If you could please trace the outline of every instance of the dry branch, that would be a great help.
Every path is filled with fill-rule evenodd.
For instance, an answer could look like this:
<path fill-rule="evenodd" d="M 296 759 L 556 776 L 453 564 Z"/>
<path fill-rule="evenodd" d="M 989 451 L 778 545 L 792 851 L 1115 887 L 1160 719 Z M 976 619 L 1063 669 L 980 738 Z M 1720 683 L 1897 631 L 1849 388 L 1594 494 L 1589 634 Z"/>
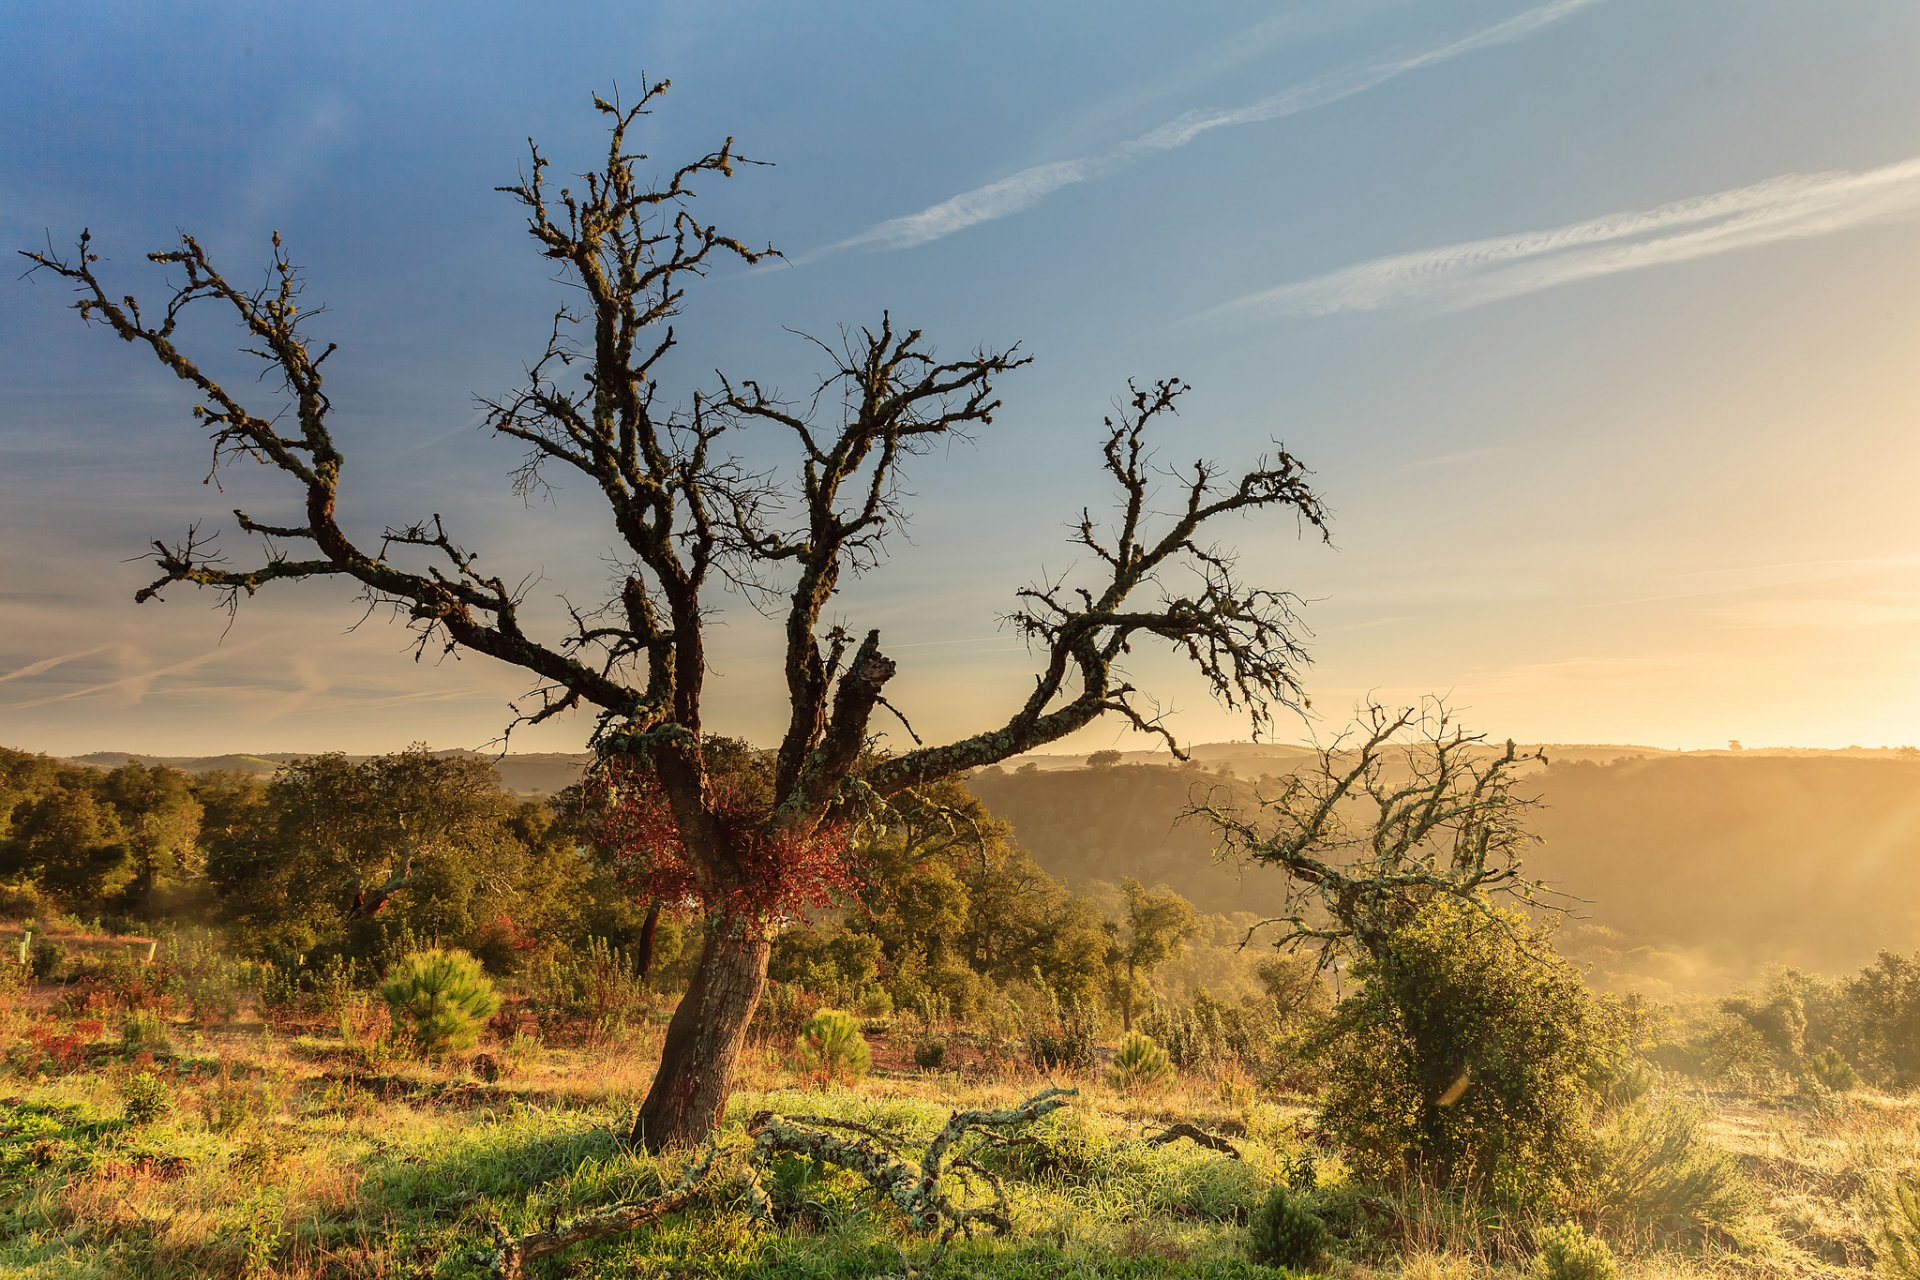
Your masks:
<path fill-rule="evenodd" d="M 1206 1149 L 1225 1154 L 1236 1161 L 1243 1158 L 1238 1148 L 1224 1138 L 1201 1129 L 1191 1122 L 1176 1122 L 1164 1130 L 1145 1137 L 1148 1145 L 1165 1145 L 1181 1139 L 1189 1140 Z"/>
<path fill-rule="evenodd" d="M 1005 1134 L 1065 1106 L 1078 1090 L 1049 1087 L 1013 1109 L 956 1111 L 931 1141 L 916 1166 L 895 1154 L 901 1149 L 899 1139 L 860 1124 L 819 1117 L 781 1117 L 766 1111 L 755 1116 L 747 1129 L 754 1138 L 753 1159 L 757 1162 L 778 1154 L 798 1155 L 841 1166 L 861 1176 L 876 1195 L 897 1205 L 917 1232 L 937 1233 L 941 1248 L 956 1235 L 969 1236 L 977 1226 L 1003 1234 L 1011 1229 L 1007 1199 L 998 1178 L 976 1162 L 954 1152 L 957 1144 L 970 1133 Z M 984 1182 L 993 1192 L 993 1204 L 981 1208 L 956 1204 L 945 1179 L 952 1173 Z"/>
<path fill-rule="evenodd" d="M 501 1226 L 495 1223 L 496 1246 L 485 1258 L 500 1280 L 523 1280 L 525 1264 L 593 1239 L 634 1231 L 703 1200 L 709 1191 L 703 1183 L 717 1156 L 718 1144 L 710 1143 L 674 1186 L 655 1197 L 613 1205 L 575 1219 L 517 1237 L 509 1236 Z"/>

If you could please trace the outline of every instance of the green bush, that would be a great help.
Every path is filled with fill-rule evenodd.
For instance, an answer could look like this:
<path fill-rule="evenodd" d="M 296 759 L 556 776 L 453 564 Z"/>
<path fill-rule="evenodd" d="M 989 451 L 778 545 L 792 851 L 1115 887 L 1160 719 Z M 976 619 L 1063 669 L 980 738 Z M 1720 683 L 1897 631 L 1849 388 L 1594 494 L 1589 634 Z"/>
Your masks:
<path fill-rule="evenodd" d="M 127 1012 L 122 1019 L 120 1026 L 122 1049 L 129 1054 L 144 1052 L 160 1055 L 172 1053 L 172 1046 L 166 1022 L 151 1009 L 134 1009 Z"/>
<path fill-rule="evenodd" d="M 66 965 L 67 957 L 65 948 L 48 938 L 41 937 L 33 940 L 28 951 L 28 967 L 33 978 L 40 981 L 52 981 L 60 976 Z"/>
<path fill-rule="evenodd" d="M 531 967 L 526 976 L 529 1005 L 536 1013 L 543 1037 L 558 1042 L 570 1039 L 595 1045 L 645 1023 L 654 1002 L 632 954 L 598 937 L 589 939 L 585 948 L 552 956 Z"/>
<path fill-rule="evenodd" d="M 1042 1071 L 1090 1069 L 1097 1061 L 1096 1044 L 1097 1018 L 1089 1002 L 1074 997 L 1064 1001 L 1051 996 L 1051 1014 L 1042 1025 L 1030 1029 L 1026 1035 L 1028 1056 L 1033 1067 Z"/>
<path fill-rule="evenodd" d="M 1536 1240 L 1538 1248 L 1530 1273 L 1534 1280 L 1614 1280 L 1619 1271 L 1613 1253 L 1604 1241 L 1590 1236 L 1577 1223 L 1567 1222 L 1541 1231 Z"/>
<path fill-rule="evenodd" d="M 947 1045 L 945 1039 L 937 1036 L 919 1040 L 914 1046 L 913 1056 L 916 1067 L 926 1070 L 935 1070 L 943 1066 Z"/>
<path fill-rule="evenodd" d="M 1328 1083 L 1322 1099 L 1322 1126 L 1338 1138 L 1357 1174 L 1384 1183 L 1412 1173 L 1438 1185 L 1468 1188 L 1520 1207 L 1547 1207 L 1563 1199 L 1589 1138 L 1602 1083 L 1616 1074 L 1625 1054 L 1625 1020 L 1613 1006 L 1590 994 L 1576 972 L 1516 914 L 1443 897 L 1373 944 L 1353 968 L 1361 989 L 1341 1004 L 1335 1016 Z"/>
<path fill-rule="evenodd" d="M 1645 1099 L 1614 1112 L 1596 1131 L 1579 1180 L 1579 1194 L 1585 1208 L 1600 1225 L 1682 1243 L 1738 1243 L 1740 1225 L 1756 1206 L 1753 1188 L 1730 1156 L 1709 1144 L 1700 1133 L 1702 1118 L 1696 1110 L 1669 1100 Z"/>
<path fill-rule="evenodd" d="M 805 1069 L 816 1072 L 825 1080 L 838 1079 L 855 1080 L 865 1075 L 871 1064 L 870 1050 L 856 1020 L 851 1014 L 835 1009 L 821 1009 L 805 1022 L 796 1041 L 796 1046 Z"/>
<path fill-rule="evenodd" d="M 1819 1088 L 1835 1092 L 1849 1092 L 1860 1083 L 1856 1071 L 1837 1050 L 1829 1047 L 1806 1058 L 1805 1067 L 1808 1079 Z"/>
<path fill-rule="evenodd" d="M 1891 1189 L 1891 1198 L 1881 1205 L 1882 1226 L 1878 1239 L 1881 1267 L 1892 1280 L 1920 1280 L 1920 1189 L 1912 1185 L 1896 1184 Z"/>
<path fill-rule="evenodd" d="M 1274 1187 L 1266 1200 L 1252 1215 L 1249 1226 L 1249 1252 L 1255 1262 L 1302 1271 L 1313 1266 L 1327 1253 L 1331 1238 L 1326 1224 L 1283 1187 Z"/>
<path fill-rule="evenodd" d="M 149 1071 L 141 1071 L 123 1078 L 118 1085 L 123 1105 L 123 1113 L 128 1123 L 140 1125 L 162 1117 L 171 1112 L 173 1105 L 172 1093 L 166 1083 Z"/>
<path fill-rule="evenodd" d="M 472 1048 L 488 1018 L 499 1009 L 500 1002 L 478 961 L 464 951 L 435 949 L 411 954 L 395 964 L 379 989 L 397 1024 L 405 1028 L 424 1053 L 432 1057 Z"/>
<path fill-rule="evenodd" d="M 1108 1067 L 1107 1080 L 1111 1087 L 1131 1091 L 1146 1089 L 1164 1082 L 1172 1073 L 1172 1062 L 1166 1051 L 1143 1033 L 1131 1032 L 1126 1036 Z"/>

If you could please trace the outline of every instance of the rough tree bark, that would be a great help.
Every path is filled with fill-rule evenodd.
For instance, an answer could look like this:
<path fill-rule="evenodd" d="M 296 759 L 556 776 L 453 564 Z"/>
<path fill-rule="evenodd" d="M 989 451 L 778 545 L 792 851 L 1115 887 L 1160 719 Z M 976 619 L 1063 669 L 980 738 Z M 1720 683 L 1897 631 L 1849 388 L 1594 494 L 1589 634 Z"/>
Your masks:
<path fill-rule="evenodd" d="M 651 1150 L 690 1145 L 703 1139 L 720 1121 L 749 1025 L 765 987 L 772 937 L 766 921 L 735 917 L 710 920 L 704 945 L 686 991 L 668 1025 L 658 1070 L 633 1126 L 632 1139 Z"/>
<path fill-rule="evenodd" d="M 146 352 L 191 387 L 218 465 L 241 458 L 275 468 L 294 490 L 293 514 L 271 522 L 235 511 L 237 527 L 264 546 L 252 567 L 234 567 L 197 524 L 179 544 L 154 543 L 158 577 L 135 597 L 145 602 L 182 583 L 222 592 L 231 607 L 274 581 L 346 577 L 416 630 L 418 651 L 468 649 L 531 672 L 540 682 L 508 728 L 590 707 L 599 714 L 593 740 L 604 760 L 637 764 L 656 780 L 691 894 L 717 916 L 641 1118 L 642 1140 L 655 1149 L 700 1138 L 713 1124 L 764 980 L 768 932 L 779 915 L 759 883 L 799 874 L 780 854 L 873 817 L 878 801 L 1031 750 L 1112 714 L 1179 750 L 1156 705 L 1128 682 L 1122 664 L 1134 644 L 1154 639 L 1186 654 L 1220 702 L 1249 714 L 1256 734 L 1299 699 L 1295 596 L 1241 585 L 1232 553 L 1207 541 L 1207 528 L 1226 515 L 1279 508 L 1324 537 L 1324 513 L 1301 465 L 1282 449 L 1238 474 L 1201 460 L 1179 469 L 1157 460 L 1148 435 L 1173 417 L 1186 385 L 1174 379 L 1132 388 L 1105 422 L 1100 459 L 1117 497 L 1108 519 L 1083 510 L 1070 524 L 1082 568 L 1020 591 L 1010 622 L 1029 643 L 1040 670 L 1007 715 L 956 741 L 887 753 L 874 716 L 902 717 L 884 695 L 897 670 L 875 630 L 856 635 L 821 619 L 846 576 L 880 564 L 906 462 L 994 421 L 997 378 L 1028 363 L 1011 348 L 940 360 L 920 332 L 882 322 L 821 346 L 829 372 L 796 398 L 726 375 L 674 403 L 656 380 L 688 289 L 720 261 L 752 264 L 770 256 L 696 218 L 695 186 L 747 164 L 726 144 L 648 184 L 627 138 L 668 87 L 663 80 L 630 105 L 594 98 L 610 134 L 601 166 L 555 192 L 539 148 L 509 195 L 524 208 L 530 238 L 573 288 L 523 386 L 486 404 L 488 427 L 527 450 L 514 482 L 523 495 L 542 489 L 551 467 L 578 473 L 611 514 L 621 575 L 601 609 L 577 610 L 556 638 L 535 639 L 520 588 L 458 543 L 438 516 L 388 527 L 374 542 L 360 541 L 337 517 L 344 460 L 333 439 L 323 367 L 336 348 L 309 344 L 302 278 L 275 236 L 266 284 L 236 287 L 191 235 L 149 258 L 174 276 L 158 308 L 105 285 L 89 232 L 71 256 L 31 250 L 32 267 L 73 284 L 79 313 Z M 765 794 L 747 802 L 715 772 L 703 723 L 705 631 L 723 591 L 783 616 L 787 716 Z M 255 411 L 181 347 L 180 316 L 203 301 L 237 319 L 283 401 Z M 770 431 L 799 449 L 795 475 L 777 479 L 752 437 Z"/>

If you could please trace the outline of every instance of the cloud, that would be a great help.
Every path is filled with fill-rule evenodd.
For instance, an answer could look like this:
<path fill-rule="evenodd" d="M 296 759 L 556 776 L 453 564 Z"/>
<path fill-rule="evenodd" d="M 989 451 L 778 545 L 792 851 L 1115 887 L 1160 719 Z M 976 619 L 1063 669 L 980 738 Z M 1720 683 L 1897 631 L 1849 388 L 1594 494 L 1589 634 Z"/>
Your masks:
<path fill-rule="evenodd" d="M 847 250 L 890 251 L 914 247 L 1028 209 L 1062 188 L 1111 175 L 1149 156 L 1184 147 L 1207 132 L 1284 118 L 1349 98 L 1413 70 L 1434 66 L 1476 51 L 1517 41 L 1595 3 L 1599 0 L 1555 0 L 1450 43 L 1410 55 L 1350 65 L 1237 108 L 1187 113 L 1099 154 L 1033 166 L 914 213 L 884 221 L 849 238 L 794 258 L 795 265 Z"/>
<path fill-rule="evenodd" d="M 0 673 L 0 683 L 35 677 L 66 663 L 97 654 L 116 647 L 112 645 L 99 645 L 90 648 L 78 650 L 33 662 L 5 673 Z"/>
<path fill-rule="evenodd" d="M 12 704 L 0 709 L 15 712 L 106 694 L 119 694 L 118 705 L 130 707 L 140 704 L 148 695 L 155 683 L 163 678 L 195 669 L 217 659 L 234 655 L 259 646 L 274 637 L 269 636 L 256 641 L 224 648 L 216 648 L 179 662 L 127 674 L 116 679 Z"/>
<path fill-rule="evenodd" d="M 1459 310 L 1583 280 L 1797 239 L 1808 239 L 1920 213 L 1920 161 L 1919 157 L 1860 172 L 1839 171 L 1785 175 L 1747 186 L 1638 211 L 1616 213 L 1547 230 L 1525 232 L 1374 259 L 1320 276 L 1247 295 L 1189 318 L 1196 320 L 1229 316 L 1308 317 L 1426 303 L 1441 310 Z"/>

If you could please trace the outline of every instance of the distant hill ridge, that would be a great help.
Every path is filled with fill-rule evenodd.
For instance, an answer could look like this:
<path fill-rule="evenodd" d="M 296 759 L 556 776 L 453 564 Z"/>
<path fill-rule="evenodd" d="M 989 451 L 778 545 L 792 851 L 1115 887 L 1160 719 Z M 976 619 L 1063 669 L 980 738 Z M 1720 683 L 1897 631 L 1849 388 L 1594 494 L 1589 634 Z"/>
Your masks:
<path fill-rule="evenodd" d="M 451 749 L 432 752 L 439 758 L 477 758 L 491 761 L 503 787 L 524 795 L 546 795 L 558 792 L 578 780 L 591 758 L 588 753 L 513 753 L 502 756 L 462 749 Z M 306 752 L 254 753 L 233 753 L 211 756 L 165 756 L 113 751 L 103 751 L 63 758 L 71 763 L 110 770 L 136 760 L 144 764 L 161 765 L 196 774 L 230 770 L 256 777 L 271 777 L 281 766 L 323 753 Z M 348 760 L 359 761 L 371 758 L 370 754 L 348 754 Z"/>
<path fill-rule="evenodd" d="M 1770 964 L 1793 964 L 1832 974 L 1855 969 L 1880 949 L 1920 950 L 1920 753 L 1909 749 L 1678 751 L 1615 744 L 1546 747 L 1550 764 L 1529 770 L 1529 787 L 1542 801 L 1529 823 L 1544 841 L 1528 858 L 1528 869 L 1582 903 L 1567 945 L 1609 981 L 1713 990 L 1754 979 Z M 1121 764 L 1088 768 L 1085 754 L 1029 757 L 975 773 L 968 785 L 1040 865 L 1077 888 L 1127 875 L 1168 884 L 1208 911 L 1271 913 L 1281 905 L 1281 886 L 1268 871 L 1215 862 L 1211 832 L 1178 818 L 1200 786 L 1246 801 L 1264 776 L 1281 776 L 1313 756 L 1305 747 L 1224 742 L 1195 747 L 1193 765 L 1171 766 L 1163 753 L 1125 752 Z M 584 753 L 518 753 L 495 758 L 466 750 L 435 754 L 489 758 L 506 788 L 527 795 L 554 794 L 577 779 L 590 758 Z M 107 769 L 136 758 L 196 772 L 224 769 L 269 775 L 297 752 L 168 758 L 99 751 L 73 761 Z"/>
<path fill-rule="evenodd" d="M 1598 763 L 1651 758 L 1819 758 L 1896 759 L 1912 748 L 1764 748 L 1686 751 L 1630 744 L 1551 744 L 1543 747 L 1523 746 L 1522 751 L 1542 750 L 1554 762 L 1591 761 Z M 592 759 L 590 753 L 540 752 L 494 754 L 457 748 L 433 752 L 434 756 L 488 758 L 506 789 L 525 795 L 550 795 L 576 782 Z M 118 751 L 100 751 L 62 758 L 77 764 L 112 770 L 134 760 L 199 773 L 229 770 L 257 777 L 269 777 L 282 766 L 323 752 L 231 753 L 207 756 L 168 756 Z M 1306 746 L 1274 743 L 1225 742 L 1194 745 L 1189 750 L 1194 765 L 1217 770 L 1223 764 L 1238 775 L 1251 778 L 1284 771 L 1315 754 Z M 1036 753 L 1011 759 L 1002 767 L 1011 770 L 1031 765 L 1043 772 L 1086 768 L 1087 752 L 1071 753 Z M 1121 764 L 1169 766 L 1174 763 L 1164 751 L 1122 751 Z M 370 758 L 368 754 L 348 754 L 350 761 Z"/>

